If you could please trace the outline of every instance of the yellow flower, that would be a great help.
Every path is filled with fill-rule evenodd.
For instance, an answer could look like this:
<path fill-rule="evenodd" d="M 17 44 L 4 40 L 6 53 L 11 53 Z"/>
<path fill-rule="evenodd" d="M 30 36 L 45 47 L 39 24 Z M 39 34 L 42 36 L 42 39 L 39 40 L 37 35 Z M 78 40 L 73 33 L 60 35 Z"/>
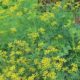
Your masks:
<path fill-rule="evenodd" d="M 6 10 L 0 10 L 0 14 L 3 14 L 5 11 Z"/>
<path fill-rule="evenodd" d="M 62 67 L 63 71 L 68 71 L 68 67 L 63 67 L 63 69 Z"/>
<path fill-rule="evenodd" d="M 17 32 L 16 28 L 10 28 L 10 31 L 13 33 Z"/>
<path fill-rule="evenodd" d="M 28 61 L 26 58 L 23 57 L 21 57 L 15 61 L 18 63 L 26 64 Z"/>
<path fill-rule="evenodd" d="M 12 6 L 9 8 L 11 12 L 15 11 L 18 7 L 17 5 L 13 6 Z"/>
<path fill-rule="evenodd" d="M 78 69 L 78 65 L 74 63 L 70 64 L 72 65 L 72 70 L 71 68 L 72 72 L 76 72 Z"/>
<path fill-rule="evenodd" d="M 0 51 L 0 56 L 5 59 L 7 58 L 7 52 L 5 51 Z"/>
<path fill-rule="evenodd" d="M 33 73 L 31 77 L 30 75 L 28 78 L 28 80 L 34 80 L 35 76 Z"/>
<path fill-rule="evenodd" d="M 57 70 L 60 71 L 62 68 L 63 64 L 61 63 L 57 63 L 55 64 L 54 64 Z"/>
<path fill-rule="evenodd" d="M 64 11 L 66 9 L 68 5 L 66 3 L 63 7 Z"/>
<path fill-rule="evenodd" d="M 10 1 L 11 0 L 3 0 L 2 3 L 4 5 L 8 4 Z"/>
<path fill-rule="evenodd" d="M 31 48 L 27 47 L 25 50 L 26 53 L 30 53 L 32 51 Z"/>
<path fill-rule="evenodd" d="M 5 76 L 10 77 L 11 77 L 12 71 L 7 71 L 6 73 L 8 74 Z"/>
<path fill-rule="evenodd" d="M 45 54 L 53 53 L 58 51 L 58 49 L 53 46 L 50 46 L 44 51 L 44 55 Z"/>
<path fill-rule="evenodd" d="M 40 18 L 42 21 L 46 21 L 50 19 L 50 18 L 54 18 L 54 13 L 48 12 L 43 13 L 40 17 Z"/>
<path fill-rule="evenodd" d="M 18 16 L 22 16 L 23 15 L 22 11 L 20 11 L 15 14 Z"/>
<path fill-rule="evenodd" d="M 56 78 L 56 73 L 54 72 L 50 72 L 46 75 L 53 80 L 57 79 Z"/>
<path fill-rule="evenodd" d="M 77 72 L 78 70 L 78 65 L 74 63 L 71 64 L 71 69 L 67 71 L 70 73 Z"/>
<path fill-rule="evenodd" d="M 52 10 L 56 10 L 56 6 L 54 6 L 53 5 Z"/>
<path fill-rule="evenodd" d="M 44 71 L 43 74 L 44 77 L 47 77 L 48 71 Z"/>
<path fill-rule="evenodd" d="M 0 75 L 0 80 L 6 80 L 3 75 Z"/>
<path fill-rule="evenodd" d="M 51 62 L 50 58 L 46 58 L 44 57 L 41 62 L 43 68 L 49 68 L 50 66 L 50 62 Z"/>
<path fill-rule="evenodd" d="M 39 28 L 38 32 L 39 31 L 42 35 L 43 34 L 45 33 L 45 29 L 43 28 Z"/>
<path fill-rule="evenodd" d="M 62 58 L 61 58 L 59 56 L 51 58 L 53 59 L 53 63 L 56 69 L 59 71 L 62 69 L 63 65 L 66 61 L 66 59 Z"/>
<path fill-rule="evenodd" d="M 36 69 L 34 67 L 30 67 L 29 69 L 31 72 L 35 72 Z"/>
<path fill-rule="evenodd" d="M 54 38 L 57 39 L 62 39 L 63 37 L 63 35 L 59 34 Z"/>
<path fill-rule="evenodd" d="M 10 70 L 13 71 L 16 69 L 15 65 L 13 66 L 12 67 L 11 65 Z"/>
<path fill-rule="evenodd" d="M 18 51 L 20 50 L 16 51 L 16 54 L 21 55 L 22 53 L 22 51 Z"/>
<path fill-rule="evenodd" d="M 11 43 L 8 43 L 8 47 L 10 48 L 14 47 L 13 43 L 9 42 Z"/>
<path fill-rule="evenodd" d="M 11 79 L 13 80 L 16 79 L 14 80 L 19 80 L 18 74 L 16 73 L 12 73 L 11 75 Z"/>
<path fill-rule="evenodd" d="M 59 38 L 63 38 L 63 36 L 59 34 L 57 37 Z"/>
<path fill-rule="evenodd" d="M 45 43 L 44 42 L 40 42 L 39 44 L 38 42 L 38 47 L 41 48 L 43 47 Z"/>
<path fill-rule="evenodd" d="M 24 73 L 25 69 L 26 68 L 22 67 L 20 68 L 18 73 L 20 74 Z"/>
<path fill-rule="evenodd" d="M 35 32 L 34 32 L 27 35 L 31 38 L 33 38 L 31 39 L 35 41 L 39 36 L 39 33 Z"/>
<path fill-rule="evenodd" d="M 39 63 L 38 59 L 34 59 L 34 64 L 39 64 Z"/>
<path fill-rule="evenodd" d="M 72 5 L 71 2 L 67 2 L 67 3 L 63 5 L 63 8 L 64 10 L 68 8 L 68 6 Z"/>
<path fill-rule="evenodd" d="M 25 42 L 27 41 L 17 40 L 15 40 L 14 43 L 15 44 L 18 46 L 23 47 L 24 45 L 24 47 L 29 45 Z"/>
<path fill-rule="evenodd" d="M 50 24 L 55 27 L 57 24 L 57 23 L 58 22 L 54 21 Z"/>
<path fill-rule="evenodd" d="M 24 12 L 28 12 L 28 8 L 24 8 Z"/>
<path fill-rule="evenodd" d="M 11 51 L 10 53 L 10 57 L 14 56 L 15 55 L 15 51 Z"/>
<path fill-rule="evenodd" d="M 61 5 L 61 1 L 57 1 L 55 6 L 60 7 Z"/>

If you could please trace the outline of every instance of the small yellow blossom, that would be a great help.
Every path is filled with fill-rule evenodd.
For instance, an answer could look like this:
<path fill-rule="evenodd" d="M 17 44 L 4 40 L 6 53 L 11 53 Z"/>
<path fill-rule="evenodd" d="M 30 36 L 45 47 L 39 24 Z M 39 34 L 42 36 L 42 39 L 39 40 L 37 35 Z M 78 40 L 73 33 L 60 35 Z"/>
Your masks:
<path fill-rule="evenodd" d="M 3 5 L 7 5 L 10 1 L 11 0 L 3 0 L 2 3 Z"/>
<path fill-rule="evenodd" d="M 17 10 L 18 6 L 16 5 L 14 6 L 12 6 L 9 8 L 11 12 L 12 12 L 16 10 Z"/>
<path fill-rule="evenodd" d="M 44 54 L 55 53 L 53 52 L 58 52 L 58 49 L 53 46 L 49 46 L 44 52 Z"/>
<path fill-rule="evenodd" d="M 11 78 L 13 80 L 15 79 L 18 80 L 19 78 L 17 73 L 12 73 Z"/>
<path fill-rule="evenodd" d="M 61 5 L 61 1 L 57 1 L 56 4 L 57 7 L 60 7 Z"/>
<path fill-rule="evenodd" d="M 74 63 L 71 64 L 71 69 L 67 71 L 70 73 L 77 72 L 78 70 L 78 65 Z"/>
<path fill-rule="evenodd" d="M 25 69 L 24 67 L 21 67 L 18 72 L 20 74 L 24 73 Z"/>
<path fill-rule="evenodd" d="M 36 64 L 40 64 L 39 63 L 38 59 L 34 59 L 34 63 Z"/>
<path fill-rule="evenodd" d="M 54 57 L 52 58 L 54 62 L 53 63 L 56 69 L 60 71 L 62 69 L 63 65 L 66 61 L 66 59 L 62 58 L 61 59 L 58 55 L 57 57 Z"/>
<path fill-rule="evenodd" d="M 43 74 L 44 77 L 47 77 L 48 71 L 44 71 Z"/>
<path fill-rule="evenodd" d="M 50 24 L 54 27 L 58 24 L 56 23 L 58 22 L 54 21 Z"/>
<path fill-rule="evenodd" d="M 25 50 L 26 53 L 30 53 L 32 51 L 31 48 L 27 47 Z"/>
<path fill-rule="evenodd" d="M 72 72 L 76 72 L 78 69 L 78 68 L 77 64 L 74 63 L 70 64 L 72 65 L 72 70 L 71 68 Z"/>
<path fill-rule="evenodd" d="M 45 29 L 43 28 L 39 28 L 38 32 L 39 31 L 42 35 L 43 34 L 45 33 Z"/>
<path fill-rule="evenodd" d="M 0 10 L 0 14 L 3 14 L 5 11 L 6 10 Z"/>
<path fill-rule="evenodd" d="M 28 80 L 35 80 L 35 75 L 33 73 L 31 77 L 30 75 L 28 78 Z"/>
<path fill-rule="evenodd" d="M 50 19 L 50 18 L 54 18 L 54 13 L 46 12 L 44 13 L 40 16 L 40 18 L 42 21 L 46 21 Z"/>
<path fill-rule="evenodd" d="M 43 68 L 49 68 L 50 66 L 50 62 L 51 62 L 50 58 L 46 58 L 44 57 L 41 62 Z"/>
<path fill-rule="evenodd" d="M 35 72 L 37 70 L 33 67 L 31 67 L 28 69 L 32 72 Z"/>
<path fill-rule="evenodd" d="M 22 16 L 24 14 L 20 11 L 15 14 L 18 16 Z"/>
<path fill-rule="evenodd" d="M 10 70 L 13 71 L 16 69 L 15 65 L 13 66 L 12 67 L 11 65 Z"/>
<path fill-rule="evenodd" d="M 35 32 L 34 32 L 27 35 L 31 38 L 33 38 L 31 39 L 35 41 L 39 36 L 39 33 Z"/>
<path fill-rule="evenodd" d="M 13 43 L 11 42 L 9 42 L 8 45 L 9 49 L 10 48 L 14 47 Z"/>
<path fill-rule="evenodd" d="M 57 79 L 56 78 L 56 73 L 54 72 L 50 72 L 46 75 L 53 80 Z"/>
<path fill-rule="evenodd" d="M 15 28 L 10 28 L 10 31 L 13 33 L 17 32 L 17 29 Z"/>
<path fill-rule="evenodd" d="M 20 50 L 16 51 L 17 56 L 18 55 L 21 55 L 22 53 L 22 51 L 18 51 Z"/>
<path fill-rule="evenodd" d="M 41 48 L 43 47 L 45 43 L 44 42 L 40 42 L 39 44 L 38 42 L 38 47 Z"/>
<path fill-rule="evenodd" d="M 63 69 L 62 67 L 63 71 L 68 71 L 68 67 L 63 67 Z"/>
<path fill-rule="evenodd" d="M 5 80 L 4 76 L 2 75 L 0 75 L 0 80 Z"/>

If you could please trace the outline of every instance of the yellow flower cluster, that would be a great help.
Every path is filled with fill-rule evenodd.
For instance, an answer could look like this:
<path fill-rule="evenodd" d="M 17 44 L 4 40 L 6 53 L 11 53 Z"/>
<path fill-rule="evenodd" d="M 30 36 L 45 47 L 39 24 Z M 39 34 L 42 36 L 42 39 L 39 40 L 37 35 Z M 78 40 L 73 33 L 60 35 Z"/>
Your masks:
<path fill-rule="evenodd" d="M 35 80 L 35 75 L 33 73 L 29 78 L 28 76 L 28 80 Z"/>
<path fill-rule="evenodd" d="M 50 71 L 44 71 L 43 73 L 43 77 L 47 79 L 48 78 L 54 80 L 56 80 L 56 73 L 53 71 L 48 72 Z"/>
<path fill-rule="evenodd" d="M 5 5 L 9 4 L 10 0 L 3 0 L 2 3 L 4 5 Z"/>
<path fill-rule="evenodd" d="M 50 58 L 46 58 L 44 57 L 41 62 L 42 67 L 45 68 L 45 69 L 50 67 L 50 60 L 51 62 Z"/>
<path fill-rule="evenodd" d="M 57 1 L 55 5 L 56 7 L 60 7 L 61 5 L 61 1 Z"/>
<path fill-rule="evenodd" d="M 60 1 L 57 1 L 53 7 L 52 6 L 52 10 L 56 10 L 57 12 L 58 8 L 62 8 L 60 7 L 62 6 Z"/>
<path fill-rule="evenodd" d="M 40 52 L 41 48 L 42 50 L 45 45 L 45 43 L 41 41 L 41 42 L 38 43 L 38 49 Z"/>
<path fill-rule="evenodd" d="M 54 27 L 58 24 L 56 23 L 58 22 L 54 21 L 51 23 L 52 27 Z"/>
<path fill-rule="evenodd" d="M 7 18 L 7 17 L 12 16 L 12 17 L 15 17 L 15 16 L 22 16 L 23 15 L 23 12 L 21 10 L 19 10 L 20 5 L 23 3 L 23 1 L 25 1 L 25 0 L 19 0 L 19 1 L 15 0 L 14 2 L 13 0 L 2 0 L 0 2 L 1 3 L 0 13 L 1 15 L 0 15 L 0 19 L 4 19 Z M 16 13 L 16 14 L 15 14 Z M 4 15 L 3 14 L 4 14 Z M 3 16 L 2 16 L 3 15 Z"/>
<path fill-rule="evenodd" d="M 10 11 L 12 12 L 16 10 L 18 7 L 17 5 L 10 7 Z"/>
<path fill-rule="evenodd" d="M 3 14 L 5 11 L 6 10 L 0 10 L 0 14 Z"/>
<path fill-rule="evenodd" d="M 73 63 L 71 65 L 71 69 L 67 71 L 70 73 L 77 72 L 78 71 L 78 67 L 77 64 Z"/>
<path fill-rule="evenodd" d="M 56 79 L 56 73 L 54 72 L 50 72 L 46 75 L 53 80 Z"/>
<path fill-rule="evenodd" d="M 43 28 L 39 28 L 38 31 L 39 32 L 42 34 L 46 33 L 45 32 L 45 29 Z"/>
<path fill-rule="evenodd" d="M 18 16 L 22 16 L 24 14 L 20 11 L 15 14 Z"/>
<path fill-rule="evenodd" d="M 29 34 L 28 35 L 31 39 L 35 41 L 39 36 L 39 33 L 38 32 L 34 32 Z"/>
<path fill-rule="evenodd" d="M 53 46 L 48 46 L 48 47 L 44 52 L 44 54 L 46 54 L 58 52 L 58 49 Z"/>
<path fill-rule="evenodd" d="M 75 61 L 78 57 L 76 53 L 80 51 L 80 42 L 76 45 L 74 50 L 71 48 L 75 40 L 71 41 L 74 36 L 68 35 L 66 33 L 64 37 L 64 33 L 67 32 L 71 33 L 68 31 L 69 27 L 70 27 L 70 30 L 74 30 L 70 26 L 72 25 L 72 21 L 68 19 L 66 19 L 65 20 L 67 12 L 65 12 L 66 13 L 64 16 L 63 14 L 64 12 L 58 11 L 60 10 L 58 9 L 64 9 L 68 7 L 66 6 L 71 4 L 72 3 L 68 3 L 62 6 L 62 4 L 61 2 L 57 2 L 55 3 L 53 9 L 52 6 L 54 5 L 48 6 L 52 8 L 50 9 L 52 10 L 41 13 L 35 12 L 36 8 L 32 8 L 32 10 L 26 8 L 22 8 L 27 6 L 26 3 L 23 5 L 20 4 L 24 3 L 23 1 L 27 2 L 31 0 L 15 0 L 15 1 L 14 4 L 10 5 L 7 5 L 12 1 L 14 1 L 14 0 L 2 0 L 2 4 L 8 6 L 8 8 L 2 10 L 0 7 L 0 15 L 4 15 L 4 13 L 8 15 L 9 20 L 10 24 L 7 23 L 6 19 L 3 21 L 6 21 L 2 27 L 1 28 L 4 26 L 10 26 L 9 30 L 0 30 L 0 41 L 3 43 L 0 43 L 0 80 L 60 80 L 65 80 L 66 76 L 70 74 L 73 75 L 73 73 L 77 73 L 79 69 L 78 68 L 79 62 L 77 62 Z M 2 37 L 6 36 L 8 34 L 5 33 L 10 33 L 10 35 L 12 37 L 7 36 L 9 39 L 10 40 L 5 40 L 5 44 L 3 41 Z M 59 77 L 60 72 L 63 73 L 64 73 L 64 79 L 60 79 Z M 68 38 L 68 36 L 71 37 L 69 41 L 65 38 Z M 76 7 L 75 5 L 75 8 L 78 8 L 79 6 L 78 2 Z M 60 45 L 58 40 L 58 38 L 61 42 Z M 26 25 L 24 24 L 28 24 L 27 27 L 25 27 Z M 59 17 L 60 20 L 56 19 Z M 60 28 L 60 30 L 62 31 L 58 32 Z M 69 55 L 69 61 L 68 59 L 67 55 L 68 57 Z M 76 59 L 72 59 L 76 57 L 77 58 Z M 20 21 L 23 21 L 21 24 Z M 13 37 L 14 35 L 14 39 L 12 38 L 10 38 Z M 60 12 L 60 14 L 56 12 Z M 13 23 L 12 22 L 14 20 L 15 20 Z M 22 5 L 21 6 L 21 7 L 18 6 Z M 69 15 L 68 17 L 66 18 L 69 18 Z M 70 18 L 72 18 L 71 15 Z M 49 22 L 49 24 L 46 23 Z M 19 10 L 17 9 L 20 8 Z M 2 20 L 1 23 L 2 25 Z M 14 27 L 12 26 L 15 25 Z M 74 79 L 77 80 L 79 79 Z M 11 19 L 12 21 L 10 21 Z M 32 27 L 33 25 L 33 29 Z M 67 25 L 68 27 L 66 27 Z M 20 32 L 18 31 L 20 30 Z M 66 51 L 65 49 L 66 47 Z M 73 57 L 74 55 L 75 57 Z M 75 62 L 74 64 L 74 60 Z M 32 3 L 32 0 L 31 1 Z M 19 30 L 18 29 L 19 27 Z M 23 30 L 25 31 L 22 31 Z M 66 41 L 68 42 L 65 42 Z M 61 44 L 62 43 L 64 44 Z M 65 54 L 62 54 L 63 53 Z"/>
<path fill-rule="evenodd" d="M 54 57 L 52 58 L 54 62 L 53 63 L 56 69 L 59 71 L 63 68 L 63 64 L 67 61 L 65 60 L 67 59 L 61 58 L 58 56 L 56 57 Z"/>
<path fill-rule="evenodd" d="M 48 12 L 44 12 L 40 17 L 41 20 L 44 21 L 48 21 L 51 17 L 53 20 L 54 16 L 54 13 Z"/>
<path fill-rule="evenodd" d="M 13 33 L 17 32 L 16 28 L 10 28 L 10 31 Z"/>
<path fill-rule="evenodd" d="M 54 38 L 57 39 L 63 39 L 63 35 L 59 34 Z"/>
<path fill-rule="evenodd" d="M 18 80 L 22 79 L 27 80 L 32 80 L 39 79 L 40 77 L 40 76 L 44 79 L 56 80 L 57 76 L 57 72 L 55 71 L 65 71 L 71 74 L 74 72 L 75 72 L 79 69 L 78 68 L 77 64 L 73 63 L 71 65 L 71 70 L 68 66 L 64 66 L 64 64 L 68 61 L 64 58 L 62 58 L 58 56 L 56 57 L 53 56 L 49 57 L 44 55 L 43 57 L 39 56 L 36 58 L 32 59 L 34 58 L 30 58 L 30 56 L 36 54 L 33 52 L 37 49 L 33 49 L 33 51 L 29 46 L 29 45 L 26 41 L 18 40 L 13 41 L 15 42 L 10 42 L 8 45 L 8 51 L 6 51 L 0 50 L 0 55 L 1 59 L 4 63 L 5 64 L 1 64 L 4 66 L 2 69 L 2 74 L 0 74 L 0 80 L 5 80 L 9 78 L 11 80 L 15 80 L 13 79 Z M 49 46 L 48 49 L 54 48 L 53 47 L 53 46 Z M 34 53 L 32 54 L 25 54 L 27 53 Z M 57 49 L 53 49 L 56 51 L 57 51 Z M 43 44 L 39 45 L 42 46 L 43 46 Z M 41 58 L 37 58 L 39 57 L 40 57 Z M 8 65 L 6 66 L 3 65 Z M 37 56 L 37 54 L 35 55 Z M 31 50 L 28 50 L 29 49 Z"/>

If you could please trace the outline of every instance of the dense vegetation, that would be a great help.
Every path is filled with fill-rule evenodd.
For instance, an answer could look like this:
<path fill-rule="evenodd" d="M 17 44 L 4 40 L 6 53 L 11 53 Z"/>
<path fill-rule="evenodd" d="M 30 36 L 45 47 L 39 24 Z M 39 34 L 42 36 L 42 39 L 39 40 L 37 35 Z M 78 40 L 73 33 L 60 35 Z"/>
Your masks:
<path fill-rule="evenodd" d="M 79 19 L 80 13 L 80 2 L 79 2 L 72 0 L 63 0 L 50 3 L 43 4 L 42 2 L 38 3 L 38 0 L 0 0 L 0 80 L 80 80 L 80 23 Z"/>

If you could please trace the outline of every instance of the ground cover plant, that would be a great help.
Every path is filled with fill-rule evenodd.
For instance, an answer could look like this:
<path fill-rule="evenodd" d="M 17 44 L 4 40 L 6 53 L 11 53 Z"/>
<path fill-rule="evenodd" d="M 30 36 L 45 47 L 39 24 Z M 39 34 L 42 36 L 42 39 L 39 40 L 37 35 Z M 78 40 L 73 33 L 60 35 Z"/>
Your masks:
<path fill-rule="evenodd" d="M 52 2 L 43 4 L 42 2 L 38 2 L 38 0 L 0 0 L 0 80 L 80 80 L 80 18 L 80 2 L 77 0 L 53 0 Z"/>

